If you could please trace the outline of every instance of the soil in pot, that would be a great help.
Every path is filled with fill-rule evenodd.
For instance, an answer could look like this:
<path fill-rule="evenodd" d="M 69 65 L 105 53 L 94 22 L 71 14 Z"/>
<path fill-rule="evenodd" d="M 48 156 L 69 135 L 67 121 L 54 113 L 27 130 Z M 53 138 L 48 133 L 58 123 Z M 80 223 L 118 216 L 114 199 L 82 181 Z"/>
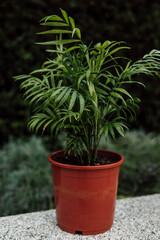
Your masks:
<path fill-rule="evenodd" d="M 52 157 L 51 158 L 56 161 L 60 163 L 72 165 L 82 165 L 82 164 L 79 159 L 74 156 L 66 155 L 67 156 L 56 157 L 56 159 Z M 96 166 L 110 164 L 115 163 L 119 161 L 119 159 L 112 159 L 108 157 L 103 157 L 98 155 L 96 159 L 95 163 L 92 164 L 92 166 Z"/>

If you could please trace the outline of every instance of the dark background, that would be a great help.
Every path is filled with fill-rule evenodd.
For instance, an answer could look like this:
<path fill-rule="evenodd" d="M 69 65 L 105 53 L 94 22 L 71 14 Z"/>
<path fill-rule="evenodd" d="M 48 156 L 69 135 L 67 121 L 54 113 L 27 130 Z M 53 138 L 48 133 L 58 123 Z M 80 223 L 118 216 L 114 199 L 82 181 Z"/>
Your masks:
<path fill-rule="evenodd" d="M 12 77 L 21 74 L 28 73 L 40 66 L 47 56 L 47 54 L 42 47 L 34 44 L 39 39 L 35 34 L 41 30 L 39 21 L 43 16 L 60 13 L 59 7 L 66 10 L 68 14 L 74 18 L 78 26 L 81 30 L 83 40 L 87 42 L 102 42 L 107 39 L 111 40 L 124 41 L 131 47 L 131 50 L 122 53 L 135 61 L 153 49 L 160 49 L 160 1 L 138 0 L 140 1 L 106 0 L 101 1 L 93 0 L 88 1 L 71 0 L 67 1 L 57 0 L 22 0 L 24 1 L 15 0 L 11 1 L 1 1 L 0 5 L 0 94 L 0 143 L 2 144 L 7 141 L 10 135 L 17 137 L 24 135 L 29 134 L 26 128 L 26 124 L 29 113 L 28 105 L 23 100 L 18 88 L 18 84 L 13 81 Z M 142 102 L 141 107 L 141 111 L 139 111 L 136 123 L 131 123 L 132 128 L 143 128 L 148 131 L 160 132 L 160 110 L 159 106 L 160 92 L 160 80 L 155 77 L 145 77 L 144 80 L 148 90 L 135 86 L 132 90 L 135 96 L 141 97 Z"/>

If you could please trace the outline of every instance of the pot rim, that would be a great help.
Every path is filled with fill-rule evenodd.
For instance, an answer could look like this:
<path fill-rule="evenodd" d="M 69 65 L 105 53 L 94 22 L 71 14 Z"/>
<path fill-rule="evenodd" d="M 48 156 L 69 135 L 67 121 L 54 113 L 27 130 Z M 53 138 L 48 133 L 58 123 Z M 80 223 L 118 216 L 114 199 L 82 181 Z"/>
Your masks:
<path fill-rule="evenodd" d="M 118 156 L 119 158 L 120 156 L 120 160 L 119 160 L 115 163 L 108 164 L 96 166 L 89 166 L 73 165 L 61 163 L 58 162 L 53 160 L 51 157 L 53 157 L 53 156 L 58 154 L 64 152 L 64 150 L 60 150 L 52 153 L 48 155 L 48 160 L 52 165 L 63 168 L 79 170 L 97 170 L 108 169 L 120 166 L 124 161 L 124 157 L 120 154 L 116 152 L 103 149 L 98 149 L 98 153 L 99 151 L 103 152 L 107 152 Z"/>

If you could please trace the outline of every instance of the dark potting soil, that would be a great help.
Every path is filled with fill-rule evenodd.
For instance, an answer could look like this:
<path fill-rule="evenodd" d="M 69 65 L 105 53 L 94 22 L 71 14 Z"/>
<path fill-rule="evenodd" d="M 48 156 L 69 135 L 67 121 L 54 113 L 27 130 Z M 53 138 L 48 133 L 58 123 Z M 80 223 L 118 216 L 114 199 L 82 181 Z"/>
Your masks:
<path fill-rule="evenodd" d="M 81 161 L 74 156 L 70 156 L 66 155 L 67 156 L 60 157 L 56 157 L 56 159 L 52 158 L 54 160 L 60 163 L 72 165 L 80 165 L 87 166 L 87 164 L 82 164 Z M 107 158 L 105 157 L 97 156 L 95 163 L 90 164 L 93 166 L 96 166 L 110 164 L 114 163 L 119 161 L 120 160 Z"/>

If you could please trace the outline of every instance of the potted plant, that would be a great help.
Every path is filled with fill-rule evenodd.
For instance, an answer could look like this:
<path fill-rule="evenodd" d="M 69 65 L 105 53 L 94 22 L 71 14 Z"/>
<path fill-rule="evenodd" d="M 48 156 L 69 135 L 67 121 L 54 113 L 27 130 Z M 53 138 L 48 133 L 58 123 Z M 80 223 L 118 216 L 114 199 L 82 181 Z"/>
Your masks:
<path fill-rule="evenodd" d="M 58 134 L 60 130 L 64 131 L 67 138 L 65 150 L 58 151 L 49 155 L 49 161 L 52 167 L 57 217 L 59 227 L 64 230 L 71 233 L 80 232 L 85 235 L 102 233 L 110 229 L 113 221 L 118 182 L 119 169 L 125 158 L 118 153 L 97 148 L 102 135 L 105 134 L 106 140 L 109 134 L 114 138 L 116 133 L 123 136 L 127 127 L 128 116 L 135 117 L 135 108 L 139 108 L 140 99 L 132 97 L 130 93 L 125 89 L 126 84 L 143 84 L 135 80 L 135 76 L 141 73 L 151 75 L 155 73 L 160 63 L 160 51 L 153 50 L 142 58 L 134 63 L 128 59 L 117 55 L 119 50 L 129 49 L 124 42 L 109 41 L 107 40 L 102 43 L 92 44 L 87 45 L 82 41 L 80 29 L 76 27 L 73 18 L 69 17 L 65 11 L 61 9 L 61 16 L 55 15 L 44 17 L 40 24 L 50 29 L 39 33 L 41 35 L 53 36 L 54 40 L 38 42 L 39 45 L 54 46 L 46 50 L 49 54 L 48 60 L 44 62 L 41 68 L 26 75 L 21 75 L 14 78 L 17 80 L 22 80 L 21 89 L 24 90 L 24 97 L 29 101 L 33 108 L 33 115 L 28 124 L 29 130 L 37 132 L 39 131 L 43 133 L 47 128 L 54 135 Z"/>

